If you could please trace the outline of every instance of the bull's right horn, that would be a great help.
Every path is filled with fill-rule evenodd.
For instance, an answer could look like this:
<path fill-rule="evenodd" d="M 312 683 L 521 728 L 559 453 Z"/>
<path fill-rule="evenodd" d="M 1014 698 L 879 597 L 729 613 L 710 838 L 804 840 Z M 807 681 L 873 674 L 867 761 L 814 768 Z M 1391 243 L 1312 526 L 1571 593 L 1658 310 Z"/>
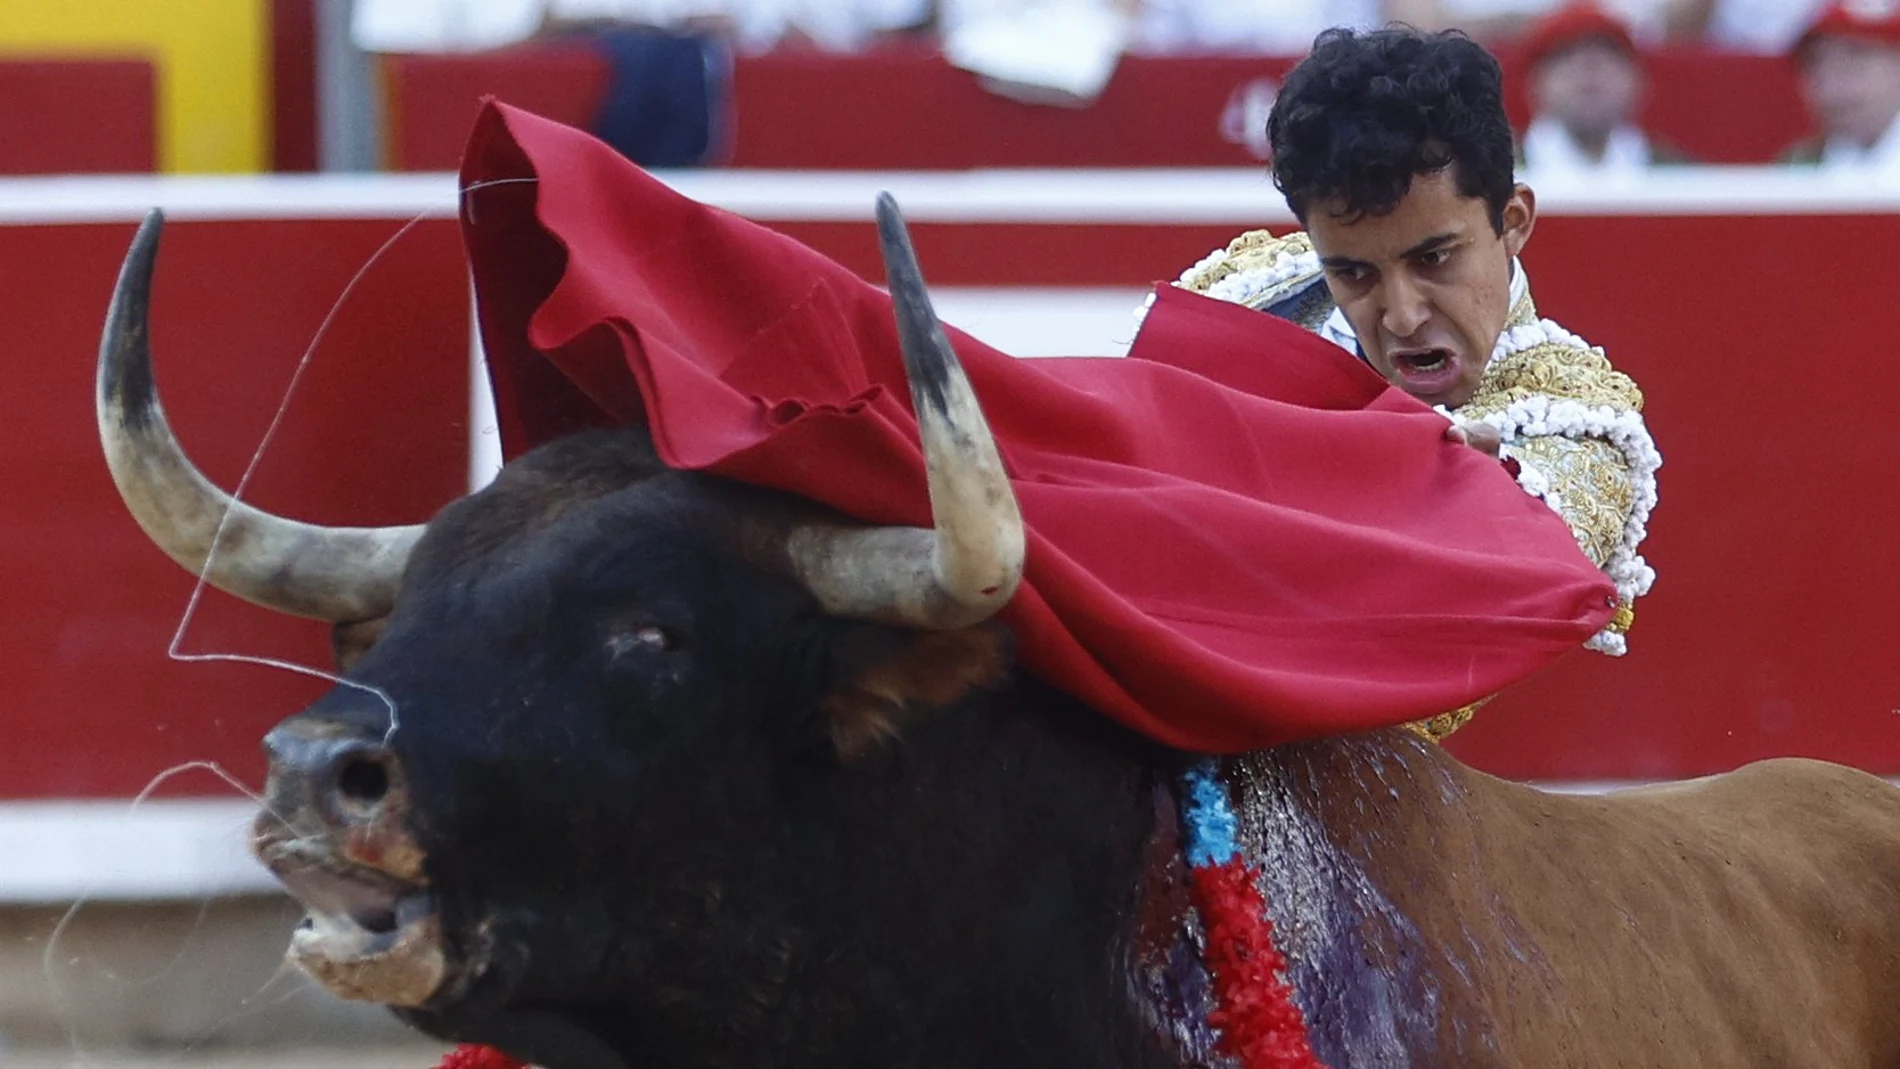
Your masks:
<path fill-rule="evenodd" d="M 919 424 L 933 518 L 933 528 L 802 529 L 793 534 L 790 550 L 796 573 L 823 605 L 833 613 L 934 630 L 961 628 L 992 617 L 1006 605 L 1020 585 L 1025 561 L 1025 528 L 1003 460 L 967 376 L 935 316 L 907 230 L 893 198 L 883 193 L 877 203 L 879 231 L 915 415 Z"/>
<path fill-rule="evenodd" d="M 97 377 L 97 414 L 102 445 L 111 473 L 126 505 L 147 535 L 177 563 L 218 589 L 274 610 L 335 622 L 365 621 L 387 615 L 393 606 L 403 568 L 423 528 L 419 525 L 382 528 L 330 528 L 280 518 L 235 500 L 204 477 L 184 453 L 170 429 L 156 393 L 149 348 L 148 321 L 151 282 L 164 216 L 156 209 L 145 218 L 130 247 L 111 300 L 101 344 Z"/>

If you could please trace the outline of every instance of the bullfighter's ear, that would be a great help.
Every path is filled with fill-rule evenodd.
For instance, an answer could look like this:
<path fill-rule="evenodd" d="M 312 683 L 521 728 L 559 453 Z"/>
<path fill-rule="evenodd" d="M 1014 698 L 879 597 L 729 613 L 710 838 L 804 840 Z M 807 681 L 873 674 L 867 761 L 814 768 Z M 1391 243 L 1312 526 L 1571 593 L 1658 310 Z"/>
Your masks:
<path fill-rule="evenodd" d="M 1014 641 L 1007 627 L 988 621 L 968 628 L 935 632 L 866 627 L 843 638 L 833 649 L 834 684 L 818 708 L 838 756 L 848 761 L 901 734 L 906 721 L 933 710 L 944 709 L 981 690 L 993 688 L 1005 682 L 1013 661 Z"/>
<path fill-rule="evenodd" d="M 380 617 L 372 620 L 335 624 L 332 629 L 331 641 L 333 656 L 339 674 L 345 673 L 381 638 L 387 623 L 388 617 Z"/>

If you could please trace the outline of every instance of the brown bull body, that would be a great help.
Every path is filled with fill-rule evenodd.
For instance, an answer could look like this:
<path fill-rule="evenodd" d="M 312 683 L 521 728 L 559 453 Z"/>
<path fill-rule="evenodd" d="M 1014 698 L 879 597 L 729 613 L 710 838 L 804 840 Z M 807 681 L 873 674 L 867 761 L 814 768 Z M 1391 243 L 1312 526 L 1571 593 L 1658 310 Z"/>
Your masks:
<path fill-rule="evenodd" d="M 1012 670 L 1009 638 L 986 619 L 1021 575 L 1021 524 L 966 382 L 933 332 L 914 267 L 892 273 L 930 461 L 935 529 L 865 530 L 802 501 L 664 468 L 642 430 L 585 433 L 532 451 L 421 530 L 328 532 L 231 507 L 171 442 L 152 384 L 143 323 L 156 224 L 135 242 L 102 346 L 99 407 L 108 458 L 134 512 L 170 555 L 253 601 L 332 619 L 351 658 L 345 683 L 271 733 L 270 805 L 258 824 L 256 850 L 310 910 L 292 956 L 338 994 L 387 1003 L 432 1035 L 494 1043 L 555 1069 L 682 1067 L 1149 1067 L 1223 1064 L 1208 1048 L 1206 977 L 1169 949 L 1193 944 L 1194 919 L 1183 908 L 1174 791 L 1185 757 L 1114 726 L 1075 699 Z M 1771 762 L 1703 781 L 1591 798 L 1548 794 L 1488 777 L 1399 729 L 1280 747 L 1223 764 L 1315 1050 L 1332 1067 L 1900 1067 L 1900 791 L 1865 774 L 1811 762 Z M 369 579 L 335 593 L 362 557 Z"/>
<path fill-rule="evenodd" d="M 1294 963 L 1317 1037 L 1336 1037 L 1359 1050 L 1343 1064 L 1462 1066 L 1900 1066 L 1900 790 L 1865 773 L 1817 762 L 1778 759 L 1702 780 L 1593 796 L 1551 794 L 1486 776 L 1404 731 L 1292 746 L 1242 759 L 1239 780 L 1269 863 L 1284 865 L 1266 877 L 1291 953 L 1316 959 Z M 1370 975 L 1330 985 L 1323 973 L 1350 977 L 1356 963 L 1341 959 L 1341 924 L 1358 925 Z M 1377 1054 L 1385 1036 L 1411 1038 Z"/>

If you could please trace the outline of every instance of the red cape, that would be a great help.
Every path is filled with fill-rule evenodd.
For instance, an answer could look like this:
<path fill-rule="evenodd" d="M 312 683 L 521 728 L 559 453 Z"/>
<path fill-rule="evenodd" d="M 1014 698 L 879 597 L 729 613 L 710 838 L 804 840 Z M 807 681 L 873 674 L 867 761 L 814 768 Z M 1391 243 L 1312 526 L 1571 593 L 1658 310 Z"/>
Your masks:
<path fill-rule="evenodd" d="M 1163 286 L 1128 359 L 1015 359 L 954 330 L 949 331 L 1006 457 L 1029 532 L 1025 583 L 1001 618 L 1016 631 L 1025 667 L 1156 740 L 1195 751 L 1230 752 L 1401 722 L 1457 708 L 1514 682 L 1581 643 L 1609 620 L 1613 589 L 1552 511 L 1523 493 L 1493 460 L 1442 440 L 1446 421 L 1334 346 L 1273 317 Z M 582 427 L 646 420 L 665 462 L 799 494 L 871 523 L 929 525 L 925 475 L 887 294 L 814 251 L 771 230 L 680 196 L 585 133 L 493 103 L 482 113 L 463 164 L 465 232 L 507 456 Z"/>

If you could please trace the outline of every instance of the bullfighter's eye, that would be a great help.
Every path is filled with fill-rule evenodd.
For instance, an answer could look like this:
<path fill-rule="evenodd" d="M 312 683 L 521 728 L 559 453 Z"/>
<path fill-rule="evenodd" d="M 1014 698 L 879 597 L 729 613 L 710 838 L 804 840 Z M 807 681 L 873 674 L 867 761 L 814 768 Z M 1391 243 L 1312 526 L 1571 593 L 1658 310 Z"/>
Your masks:
<path fill-rule="evenodd" d="M 679 644 L 676 635 L 668 629 L 654 624 L 615 631 L 607 640 L 607 650 L 610 655 L 617 657 L 639 652 L 662 652 L 676 649 Z"/>

